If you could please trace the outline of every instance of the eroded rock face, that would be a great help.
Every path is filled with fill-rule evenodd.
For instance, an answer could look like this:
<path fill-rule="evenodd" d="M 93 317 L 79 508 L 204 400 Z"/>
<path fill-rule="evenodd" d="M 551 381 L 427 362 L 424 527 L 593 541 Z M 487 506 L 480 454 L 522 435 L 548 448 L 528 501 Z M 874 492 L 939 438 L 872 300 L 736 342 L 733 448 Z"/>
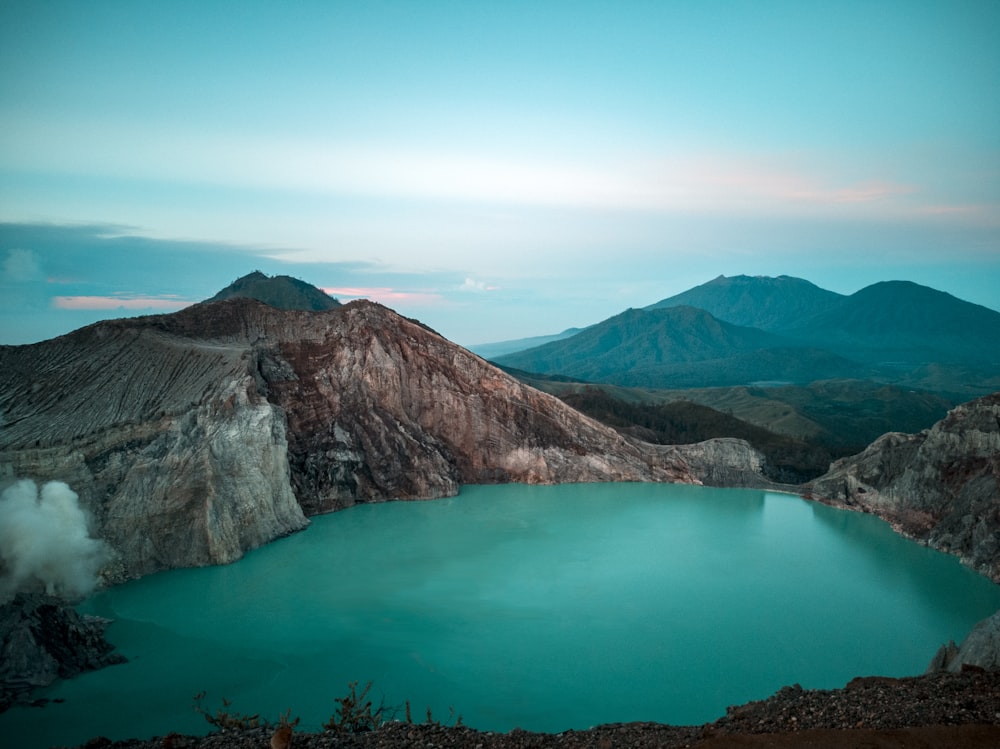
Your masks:
<path fill-rule="evenodd" d="M 257 384 L 252 348 L 226 341 L 181 339 L 156 328 L 151 319 L 102 323 L 46 343 L 0 349 L 0 479 L 28 478 L 65 481 L 79 494 L 81 506 L 92 516 L 97 534 L 109 543 L 116 555 L 110 579 L 124 579 L 171 567 L 230 562 L 247 550 L 308 524 L 289 486 L 284 412 L 269 403 Z"/>
<path fill-rule="evenodd" d="M 346 306 L 339 322 L 320 339 L 282 341 L 279 355 L 289 365 L 284 373 L 266 372 L 270 398 L 287 413 L 293 486 L 308 514 L 336 509 L 361 501 L 438 497 L 454 494 L 462 483 L 599 481 L 620 480 L 696 481 L 679 451 L 632 442 L 570 408 L 557 399 L 522 384 L 476 356 L 420 326 L 372 304 Z"/>
<path fill-rule="evenodd" d="M 524 385 L 469 352 L 379 305 L 361 301 L 325 312 L 282 311 L 246 298 L 193 306 L 176 314 L 101 323 L 41 344 L 0 348 L 0 483 L 18 478 L 67 481 L 93 518 L 96 533 L 115 550 L 116 563 L 107 575 L 112 582 L 172 567 L 230 562 L 256 546 L 306 526 L 306 516 L 362 502 L 440 497 L 455 494 L 462 483 L 601 481 L 718 482 L 732 476 L 747 477 L 759 468 L 761 458 L 744 442 L 729 439 L 685 447 L 656 446 L 629 439 L 582 415 L 559 400 Z"/>
<path fill-rule="evenodd" d="M 929 430 L 916 434 L 889 433 L 877 440 L 861 453 L 835 462 L 829 472 L 809 485 L 811 497 L 836 505 L 874 513 L 889 521 L 899 531 L 938 549 L 959 555 L 968 565 L 1000 583 L 1000 392 L 960 405 Z"/>

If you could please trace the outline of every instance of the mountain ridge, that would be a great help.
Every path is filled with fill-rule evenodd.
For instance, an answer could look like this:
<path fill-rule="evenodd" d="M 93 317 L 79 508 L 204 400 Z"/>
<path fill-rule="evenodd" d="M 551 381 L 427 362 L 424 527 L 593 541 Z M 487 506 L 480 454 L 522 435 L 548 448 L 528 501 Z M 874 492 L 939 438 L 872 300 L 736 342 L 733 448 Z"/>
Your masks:
<path fill-rule="evenodd" d="M 868 379 L 938 392 L 963 399 L 985 394 L 994 390 L 1000 365 L 1000 313 L 909 281 L 879 282 L 848 296 L 825 291 L 805 280 L 788 277 L 722 277 L 640 310 L 627 310 L 567 338 L 495 358 L 498 364 L 545 375 L 564 375 L 594 382 L 650 388 L 747 385 L 765 381 L 800 383 L 833 378 Z M 595 346 L 594 340 L 611 335 L 625 315 L 662 314 L 673 309 L 677 317 L 663 323 L 677 327 L 668 337 L 648 317 L 646 326 L 633 325 L 632 341 L 617 340 L 620 356 L 616 362 L 608 349 Z M 740 343 L 719 334 L 719 326 L 749 322 L 762 327 L 744 326 Z M 703 321 L 696 334 L 694 321 L 679 310 L 699 309 L 716 323 L 714 331 Z M 758 345 L 745 345 L 756 333 Z"/>
<path fill-rule="evenodd" d="M 990 363 L 1000 362 L 1000 313 L 959 299 L 950 294 L 907 281 L 887 281 L 873 284 L 837 301 L 828 309 L 803 320 L 787 331 L 790 336 L 802 340 L 824 340 L 826 347 L 839 352 L 848 351 L 868 362 L 897 357 L 920 363 L 928 361 Z"/>
<path fill-rule="evenodd" d="M 643 308 L 647 310 L 687 305 L 703 309 L 719 319 L 738 325 L 776 332 L 792 327 L 804 315 L 813 315 L 841 299 L 842 295 L 821 288 L 806 280 L 784 275 L 775 277 L 738 275 L 733 277 L 721 275 L 710 281 Z"/>

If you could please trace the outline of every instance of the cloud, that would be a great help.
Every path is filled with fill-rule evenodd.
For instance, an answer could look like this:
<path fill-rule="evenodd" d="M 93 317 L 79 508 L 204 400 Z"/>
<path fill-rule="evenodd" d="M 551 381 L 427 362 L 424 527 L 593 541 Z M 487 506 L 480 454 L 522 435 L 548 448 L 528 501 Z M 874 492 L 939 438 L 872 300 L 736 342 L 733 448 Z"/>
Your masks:
<path fill-rule="evenodd" d="M 6 488 L 0 496 L 0 603 L 18 592 L 38 588 L 44 589 L 47 593 L 69 599 L 83 598 L 96 587 L 98 571 L 108 558 L 108 550 L 104 542 L 90 537 L 86 516 L 78 502 L 78 495 L 64 482 L 47 482 L 40 491 L 33 480 L 21 480 Z"/>
<path fill-rule="evenodd" d="M 107 296 L 53 296 L 53 304 L 57 309 L 72 310 L 155 310 L 176 311 L 196 303 L 174 295 L 152 296 L 134 295 L 124 293 Z"/>
<path fill-rule="evenodd" d="M 428 305 L 434 305 L 444 302 L 443 298 L 439 293 L 424 291 L 407 291 L 384 287 L 324 287 L 322 291 L 341 300 L 348 299 L 367 299 L 391 306 L 395 304 Z"/>
<path fill-rule="evenodd" d="M 484 282 L 474 280 L 473 278 L 467 277 L 458 289 L 460 291 L 477 293 L 498 290 L 498 286 L 489 285 Z"/>
<path fill-rule="evenodd" d="M 812 152 L 791 157 L 781 152 L 732 151 L 722 144 L 688 143 L 652 144 L 635 150 L 625 147 L 556 156 L 545 151 L 506 153 L 485 142 L 452 149 L 413 142 L 335 139 L 297 139 L 145 129 L 141 135 L 116 122 L 91 123 L 90 128 L 106 133 L 98 139 L 85 137 L 86 128 L 26 122 L 19 125 L 29 135 L 47 126 L 53 150 L 35 154 L 33 166 L 126 178 L 255 190 L 402 199 L 626 211 L 728 213 L 752 210 L 794 214 L 826 208 L 842 212 L 845 206 L 885 205 L 900 197 L 927 190 L 896 178 L 887 165 L 860 160 L 847 153 Z"/>
<path fill-rule="evenodd" d="M 43 276 L 41 267 L 33 251 L 29 249 L 10 249 L 7 253 L 2 265 L 3 269 L 3 277 L 5 281 L 18 283 L 39 280 Z"/>

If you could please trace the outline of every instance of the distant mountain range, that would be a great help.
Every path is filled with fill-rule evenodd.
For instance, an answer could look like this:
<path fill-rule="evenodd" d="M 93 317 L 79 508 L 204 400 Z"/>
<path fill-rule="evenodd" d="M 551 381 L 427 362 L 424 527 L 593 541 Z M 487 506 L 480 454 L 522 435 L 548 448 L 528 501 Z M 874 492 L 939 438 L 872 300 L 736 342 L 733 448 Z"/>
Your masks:
<path fill-rule="evenodd" d="M 501 342 L 480 344 L 471 348 L 476 354 L 486 359 L 493 359 L 508 354 L 536 347 L 548 343 L 565 339 L 575 335 L 584 329 L 578 328 L 571 328 L 557 334 L 538 336 L 522 339 Z"/>
<path fill-rule="evenodd" d="M 812 381 L 835 378 L 871 379 L 966 396 L 990 392 L 1000 385 L 1000 313 L 918 284 L 902 281 L 880 282 L 847 296 L 824 290 L 805 280 L 789 277 L 721 277 L 642 309 L 631 309 L 567 337 L 496 357 L 497 364 L 530 372 L 633 387 L 658 388 L 746 385 L 756 383 L 806 384 Z M 506 342 L 507 349 L 516 348 L 516 342 Z"/>

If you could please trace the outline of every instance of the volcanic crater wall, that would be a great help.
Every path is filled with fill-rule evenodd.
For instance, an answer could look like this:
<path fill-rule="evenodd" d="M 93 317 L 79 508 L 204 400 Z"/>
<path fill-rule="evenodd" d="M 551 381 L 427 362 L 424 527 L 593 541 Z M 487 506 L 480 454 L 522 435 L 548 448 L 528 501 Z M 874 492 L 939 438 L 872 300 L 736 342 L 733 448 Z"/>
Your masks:
<path fill-rule="evenodd" d="M 462 483 L 602 481 L 625 480 L 700 482 L 717 475 L 720 462 L 733 467 L 724 474 L 750 476 L 761 459 L 745 442 L 727 441 L 711 449 L 711 472 L 700 449 L 654 446 L 629 439 L 516 380 L 421 325 L 370 302 L 357 302 L 325 312 L 282 311 L 245 298 L 194 306 L 175 314 L 104 322 L 40 344 L 0 348 L 0 484 L 19 478 L 66 481 L 93 519 L 94 531 L 112 547 L 115 559 L 107 575 L 112 582 L 168 568 L 234 561 L 251 548 L 306 526 L 307 516 L 363 502 L 452 496 Z"/>

